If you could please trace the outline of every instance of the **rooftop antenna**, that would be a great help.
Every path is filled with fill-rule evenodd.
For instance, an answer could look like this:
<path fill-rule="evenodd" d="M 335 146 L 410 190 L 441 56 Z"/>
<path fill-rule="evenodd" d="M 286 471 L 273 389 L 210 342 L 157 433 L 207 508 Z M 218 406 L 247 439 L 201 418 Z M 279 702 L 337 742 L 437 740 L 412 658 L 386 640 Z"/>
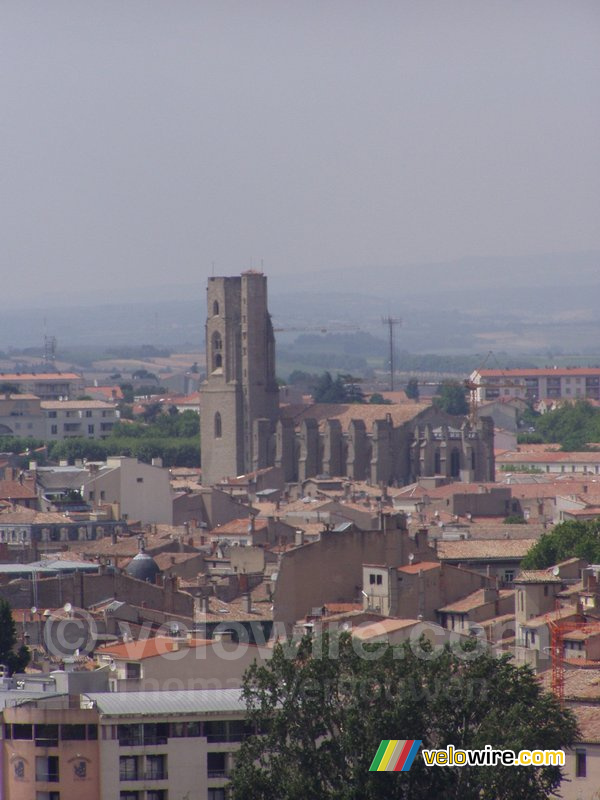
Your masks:
<path fill-rule="evenodd" d="M 390 375 L 390 391 L 394 391 L 394 327 L 401 324 L 402 322 L 401 318 L 395 317 L 389 315 L 382 318 L 382 324 L 388 325 L 389 333 L 389 353 Z"/>

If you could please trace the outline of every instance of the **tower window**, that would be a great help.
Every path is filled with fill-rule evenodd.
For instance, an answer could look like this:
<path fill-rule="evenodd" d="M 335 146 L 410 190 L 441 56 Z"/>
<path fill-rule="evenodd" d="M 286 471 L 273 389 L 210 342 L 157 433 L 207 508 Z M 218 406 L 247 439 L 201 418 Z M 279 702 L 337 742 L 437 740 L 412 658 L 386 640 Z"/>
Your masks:
<path fill-rule="evenodd" d="M 214 316 L 218 316 L 219 314 L 219 304 L 217 300 L 215 300 L 213 304 L 213 314 Z"/>
<path fill-rule="evenodd" d="M 214 332 L 212 336 L 212 354 L 213 370 L 217 369 L 222 368 L 222 341 L 221 336 L 219 332 Z"/>
<path fill-rule="evenodd" d="M 222 422 L 220 412 L 216 412 L 214 419 L 214 438 L 222 438 Z"/>

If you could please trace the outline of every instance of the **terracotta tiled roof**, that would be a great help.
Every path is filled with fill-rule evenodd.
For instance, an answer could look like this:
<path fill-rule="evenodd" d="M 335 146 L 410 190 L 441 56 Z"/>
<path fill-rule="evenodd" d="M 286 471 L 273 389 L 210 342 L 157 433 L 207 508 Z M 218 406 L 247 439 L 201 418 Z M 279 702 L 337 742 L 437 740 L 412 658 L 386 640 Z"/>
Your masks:
<path fill-rule="evenodd" d="M 421 571 L 429 571 L 435 569 L 440 569 L 442 565 L 438 562 L 434 562 L 424 561 L 402 566 L 397 568 L 397 571 L 402 572 L 409 574 L 417 574 Z"/>
<path fill-rule="evenodd" d="M 558 576 L 553 575 L 550 569 L 545 569 L 543 570 L 523 570 L 514 581 L 514 583 L 550 583 L 561 584 L 563 580 Z"/>
<path fill-rule="evenodd" d="M 232 535 L 242 535 L 247 536 L 252 534 L 250 518 L 243 518 L 230 521 L 209 531 L 211 536 Z M 268 524 L 267 520 L 257 519 L 254 524 L 254 532 L 262 531 L 267 528 Z"/>
<path fill-rule="evenodd" d="M 74 524 L 72 520 L 62 514 L 49 512 L 41 512 L 21 506 L 18 506 L 7 512 L 0 514 L 0 524 L 44 524 L 63 525 Z"/>
<path fill-rule="evenodd" d="M 477 370 L 477 373 L 483 377 L 495 377 L 502 378 L 523 377 L 560 377 L 583 376 L 600 376 L 600 368 L 580 367 L 573 367 L 569 368 L 542 368 L 520 369 L 508 369 L 504 370 L 498 369 L 485 369 Z"/>
<path fill-rule="evenodd" d="M 600 463 L 600 452 L 589 451 L 571 452 L 548 451 L 532 453 L 528 453 L 509 451 L 497 457 L 495 461 L 499 464 L 520 464 L 525 462 L 533 464 L 540 463 L 555 463 L 560 464 L 583 463 Z"/>
<path fill-rule="evenodd" d="M 110 403 L 100 400 L 65 400 L 61 401 L 41 401 L 41 408 L 48 410 L 73 409 L 98 409 L 111 410 L 116 408 L 115 403 Z"/>
<path fill-rule="evenodd" d="M 66 372 L 64 373 L 56 372 L 58 373 L 0 373 L 0 380 L 4 382 L 9 381 L 13 381 L 17 382 L 21 381 L 42 380 L 49 381 L 72 380 L 82 380 L 82 376 L 78 374 Z"/>
<path fill-rule="evenodd" d="M 175 651 L 178 647 L 182 648 L 187 646 L 192 647 L 196 647 L 209 644 L 209 640 L 203 639 L 192 639 L 188 640 L 184 643 L 179 642 L 171 637 L 153 637 L 119 644 L 102 646 L 96 649 L 96 655 L 110 655 L 117 659 L 138 660 L 159 656 Z"/>
<path fill-rule="evenodd" d="M 576 716 L 581 734 L 581 743 L 600 743 L 600 705 L 586 705 L 578 703 L 571 707 Z"/>
<path fill-rule="evenodd" d="M 5 480 L 0 480 L 0 499 L 33 499 L 37 498 L 37 494 L 32 483 L 25 483 L 21 484 L 19 481 Z"/>
<path fill-rule="evenodd" d="M 339 419 L 342 429 L 346 430 L 353 419 L 363 420 L 369 431 L 375 421 L 385 419 L 387 414 L 390 414 L 393 424 L 397 426 L 412 419 L 424 410 L 431 406 L 426 403 L 412 403 L 385 405 L 363 404 L 336 404 L 317 403 L 310 405 L 281 406 L 281 412 L 282 416 L 293 418 L 297 426 L 305 419 L 316 419 L 320 426 L 324 426 L 327 419 Z"/>
<path fill-rule="evenodd" d="M 495 602 L 495 597 L 491 600 L 485 600 L 484 595 L 485 589 L 480 589 L 465 597 L 453 603 L 449 604 L 437 610 L 446 613 L 467 613 L 483 605 L 490 603 Z M 512 590 L 499 590 L 498 599 L 504 599 L 508 597 L 514 597 L 516 591 Z"/>
<path fill-rule="evenodd" d="M 419 620 L 409 619 L 383 618 L 380 621 L 372 622 L 352 628 L 352 635 L 356 638 L 362 640 L 366 640 L 383 636 L 405 629 L 413 627 L 419 624 Z"/>
<path fill-rule="evenodd" d="M 437 540 L 437 554 L 441 560 L 478 560 L 483 559 L 490 560 L 494 559 L 501 560 L 518 558 L 522 559 L 535 543 L 536 545 L 537 539 L 506 539 L 473 539 L 453 541 Z"/>

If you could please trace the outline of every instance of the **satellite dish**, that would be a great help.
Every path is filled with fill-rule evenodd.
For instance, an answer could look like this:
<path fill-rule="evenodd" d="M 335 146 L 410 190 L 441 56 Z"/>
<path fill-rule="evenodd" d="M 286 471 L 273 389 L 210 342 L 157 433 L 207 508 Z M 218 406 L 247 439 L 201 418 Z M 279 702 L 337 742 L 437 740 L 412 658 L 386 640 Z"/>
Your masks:
<path fill-rule="evenodd" d="M 552 570 L 552 574 L 556 577 L 558 577 L 560 573 L 560 569 L 558 566 L 554 566 Z"/>
<path fill-rule="evenodd" d="M 72 611 L 73 607 L 71 603 L 69 602 L 68 602 L 63 606 L 64 610 L 66 613 L 70 613 Z"/>
<path fill-rule="evenodd" d="M 36 614 L 38 610 L 36 606 L 32 606 L 30 610 L 31 612 L 31 614 Z"/>
<path fill-rule="evenodd" d="M 412 564 L 414 561 L 415 557 L 413 553 L 409 553 L 408 558 L 409 564 Z"/>

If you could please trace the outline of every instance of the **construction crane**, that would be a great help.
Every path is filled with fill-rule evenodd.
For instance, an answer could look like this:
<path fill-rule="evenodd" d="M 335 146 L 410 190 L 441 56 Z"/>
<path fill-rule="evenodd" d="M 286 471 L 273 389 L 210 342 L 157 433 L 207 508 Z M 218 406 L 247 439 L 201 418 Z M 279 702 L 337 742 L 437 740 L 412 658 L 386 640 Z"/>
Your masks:
<path fill-rule="evenodd" d="M 320 326 L 308 327 L 304 326 L 294 327 L 274 327 L 273 329 L 275 333 L 280 332 L 314 332 L 325 333 L 337 331 L 359 331 L 360 327 L 355 325 L 335 324 L 328 326 Z"/>
<path fill-rule="evenodd" d="M 596 622 L 577 621 L 571 620 L 566 621 L 558 617 L 553 619 L 548 615 L 546 616 L 551 637 L 550 645 L 551 665 L 551 689 L 561 704 L 564 704 L 565 673 L 564 654 L 564 638 L 569 632 L 578 631 L 585 633 L 600 632 L 600 623 Z M 568 614 L 569 609 L 558 606 L 555 611 L 565 610 Z"/>
<path fill-rule="evenodd" d="M 470 399 L 469 405 L 470 409 L 470 420 L 473 425 L 477 421 L 478 403 L 477 393 L 479 389 L 485 389 L 498 390 L 502 388 L 523 389 L 522 384 L 511 380 L 505 376 L 505 383 L 493 382 L 485 383 L 483 382 L 477 383 L 469 379 L 464 380 L 463 385 L 469 391 Z M 490 356 L 494 357 L 498 364 L 495 354 L 490 350 L 480 367 L 476 371 L 480 373 L 484 368 Z M 498 365 L 499 371 L 504 372 L 504 369 Z"/>

